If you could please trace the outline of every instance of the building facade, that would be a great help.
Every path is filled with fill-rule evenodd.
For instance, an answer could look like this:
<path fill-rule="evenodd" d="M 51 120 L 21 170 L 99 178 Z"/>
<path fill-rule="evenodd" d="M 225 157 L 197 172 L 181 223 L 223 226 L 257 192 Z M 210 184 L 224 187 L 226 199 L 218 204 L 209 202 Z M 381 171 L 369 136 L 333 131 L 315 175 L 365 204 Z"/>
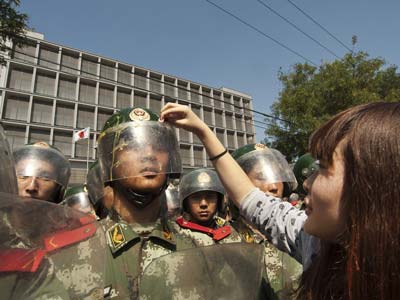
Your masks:
<path fill-rule="evenodd" d="M 158 113 L 163 105 L 169 102 L 174 102 L 187 105 L 205 121 L 227 148 L 231 151 L 241 146 L 255 141 L 255 133 L 252 109 L 252 100 L 251 96 L 226 88 L 214 88 L 191 81 L 104 57 L 45 41 L 43 35 L 36 33 L 29 33 L 29 43 L 23 47 L 15 47 L 12 56 L 8 58 L 5 66 L 0 67 L 0 119 L 10 143 L 13 148 L 40 140 L 46 141 L 60 149 L 70 161 L 72 169 L 71 184 L 81 183 L 85 182 L 87 157 L 91 162 L 96 159 L 96 140 L 106 120 L 116 111 L 122 108 L 136 106 L 149 108 Z M 194 168 L 211 166 L 203 146 L 196 136 L 184 130 L 176 129 L 179 142 L 184 171 Z M 74 130 L 91 127 L 90 140 L 82 140 L 74 143 L 72 139 Z"/>

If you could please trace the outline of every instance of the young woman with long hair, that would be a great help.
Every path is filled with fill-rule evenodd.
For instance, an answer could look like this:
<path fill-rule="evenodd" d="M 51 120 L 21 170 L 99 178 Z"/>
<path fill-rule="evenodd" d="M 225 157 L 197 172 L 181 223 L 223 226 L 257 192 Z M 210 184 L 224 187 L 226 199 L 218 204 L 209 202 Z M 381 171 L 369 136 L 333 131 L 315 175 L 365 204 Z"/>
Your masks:
<path fill-rule="evenodd" d="M 308 194 L 305 200 L 307 208 L 305 213 L 286 203 L 266 195 L 254 187 L 246 175 L 229 154 L 209 128 L 186 106 L 169 103 L 162 110 L 161 119 L 195 133 L 203 143 L 230 197 L 241 209 L 242 214 L 259 228 L 275 246 L 291 255 L 303 264 L 304 269 L 297 294 L 297 299 L 399 299 L 400 293 L 400 103 L 373 103 L 354 107 L 340 113 L 319 128 L 310 139 L 309 147 L 313 157 L 319 160 L 320 166 L 319 170 L 305 181 L 304 186 Z"/>

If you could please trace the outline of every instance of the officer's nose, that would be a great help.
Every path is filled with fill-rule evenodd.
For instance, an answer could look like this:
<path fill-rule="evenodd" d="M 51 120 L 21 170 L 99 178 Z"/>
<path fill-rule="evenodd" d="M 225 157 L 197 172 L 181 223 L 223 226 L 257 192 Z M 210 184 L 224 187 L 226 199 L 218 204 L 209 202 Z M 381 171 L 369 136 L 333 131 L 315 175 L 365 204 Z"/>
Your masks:
<path fill-rule="evenodd" d="M 36 177 L 31 177 L 25 189 L 26 192 L 30 194 L 33 194 L 38 192 L 39 184 L 38 186 L 38 181 Z"/>
<path fill-rule="evenodd" d="M 208 201 L 204 198 L 202 198 L 199 204 L 200 204 L 200 208 L 202 209 L 206 209 L 208 206 Z"/>

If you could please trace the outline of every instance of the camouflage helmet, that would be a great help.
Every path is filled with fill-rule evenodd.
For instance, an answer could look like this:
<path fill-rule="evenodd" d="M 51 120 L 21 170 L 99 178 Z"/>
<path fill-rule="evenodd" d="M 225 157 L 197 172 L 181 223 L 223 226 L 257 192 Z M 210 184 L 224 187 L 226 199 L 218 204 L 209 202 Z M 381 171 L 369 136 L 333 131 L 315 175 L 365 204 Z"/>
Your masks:
<path fill-rule="evenodd" d="M 225 193 L 224 188 L 217 174 L 214 170 L 204 168 L 200 168 L 192 171 L 184 175 L 181 180 L 179 186 L 179 198 L 181 207 L 185 210 L 185 200 L 191 195 L 198 192 L 205 191 L 210 191 L 218 193 L 219 203 L 218 207 L 221 211 L 223 198 Z"/>
<path fill-rule="evenodd" d="M 235 150 L 232 154 L 232 156 L 246 173 L 247 174 L 251 172 L 254 167 L 258 167 L 258 172 L 262 178 L 267 183 L 274 183 L 281 182 L 285 183 L 285 187 L 284 196 L 288 196 L 292 190 L 294 190 L 297 186 L 297 182 L 293 172 L 284 156 L 278 150 L 269 148 L 262 144 L 249 144 Z"/>
<path fill-rule="evenodd" d="M 14 159 L 2 126 L 0 124 L 0 157 L 1 161 L 0 172 L 0 192 L 8 193 L 13 194 L 17 194 L 18 192 L 16 175 L 15 168 Z"/>
<path fill-rule="evenodd" d="M 302 194 L 306 194 L 305 189 L 304 191 L 303 185 L 304 181 L 316 171 L 318 170 L 318 165 L 316 164 L 316 160 L 312 157 L 310 153 L 307 153 L 298 158 L 293 168 L 293 171 L 299 184 L 297 188 L 297 191 Z"/>
<path fill-rule="evenodd" d="M 72 187 L 71 187 L 67 189 L 64 196 L 64 200 L 60 204 L 65 205 L 73 208 L 83 212 L 92 212 L 93 214 L 93 207 L 91 202 L 89 198 L 87 187 L 84 185 L 80 185 Z"/>
<path fill-rule="evenodd" d="M 116 175 L 116 171 L 121 164 L 118 158 L 118 152 L 133 148 L 136 152 L 146 155 L 148 147 L 158 151 L 162 151 L 168 153 L 168 162 L 166 167 L 158 162 L 154 162 L 151 172 L 156 173 L 163 173 L 167 174 L 169 178 L 179 178 L 181 171 L 181 161 L 179 153 L 179 145 L 176 138 L 175 129 L 168 124 L 160 121 L 158 115 L 147 109 L 139 108 L 125 108 L 114 114 L 108 119 L 98 139 L 98 151 L 100 167 L 102 171 L 102 177 L 104 182 L 109 182 L 135 176 L 140 176 L 142 171 L 133 174 L 130 169 L 127 173 Z"/>

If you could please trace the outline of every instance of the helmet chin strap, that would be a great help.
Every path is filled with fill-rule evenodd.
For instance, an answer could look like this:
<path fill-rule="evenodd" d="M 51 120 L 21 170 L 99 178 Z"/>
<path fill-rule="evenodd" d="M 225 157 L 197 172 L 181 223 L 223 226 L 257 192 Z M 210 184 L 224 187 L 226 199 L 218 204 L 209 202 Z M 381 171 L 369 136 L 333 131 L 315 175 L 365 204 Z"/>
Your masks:
<path fill-rule="evenodd" d="M 159 190 L 155 193 L 139 193 L 130 188 L 126 188 L 120 187 L 123 191 L 123 193 L 127 198 L 127 200 L 133 204 L 138 208 L 141 209 L 147 206 L 154 200 L 157 198 L 164 192 L 168 185 L 168 179 L 166 179 L 164 183 Z"/>

